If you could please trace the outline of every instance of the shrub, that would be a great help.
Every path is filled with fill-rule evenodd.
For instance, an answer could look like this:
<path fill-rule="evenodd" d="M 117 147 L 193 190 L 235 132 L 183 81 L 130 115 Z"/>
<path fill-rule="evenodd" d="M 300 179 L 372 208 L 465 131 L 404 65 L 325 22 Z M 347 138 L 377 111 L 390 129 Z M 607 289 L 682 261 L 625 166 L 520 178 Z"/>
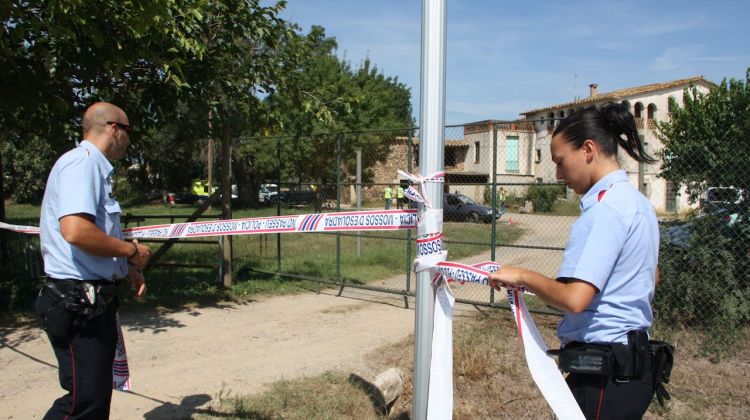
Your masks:
<path fill-rule="evenodd" d="M 3 159 L 6 164 L 5 169 L 7 193 L 11 193 L 17 203 L 40 203 L 43 195 L 47 177 L 54 161 L 54 152 L 46 142 L 34 136 L 28 142 L 17 148 L 11 144 L 6 145 L 3 150 Z"/>
<path fill-rule="evenodd" d="M 678 325 L 709 332 L 710 340 L 705 343 L 705 350 L 721 352 L 726 351 L 736 337 L 736 332 L 750 315 L 750 293 L 747 287 L 747 246 L 736 246 L 740 243 L 747 244 L 745 230 L 740 226 L 723 226 L 713 217 L 695 218 L 685 225 L 690 233 L 686 245 L 677 246 L 662 237 L 659 264 L 661 281 L 656 289 L 653 304 L 655 322 L 667 325 Z"/>
<path fill-rule="evenodd" d="M 565 194 L 565 185 L 530 185 L 527 191 L 527 198 L 531 200 L 534 207 L 534 211 L 539 212 L 552 212 L 553 206 L 557 198 Z"/>

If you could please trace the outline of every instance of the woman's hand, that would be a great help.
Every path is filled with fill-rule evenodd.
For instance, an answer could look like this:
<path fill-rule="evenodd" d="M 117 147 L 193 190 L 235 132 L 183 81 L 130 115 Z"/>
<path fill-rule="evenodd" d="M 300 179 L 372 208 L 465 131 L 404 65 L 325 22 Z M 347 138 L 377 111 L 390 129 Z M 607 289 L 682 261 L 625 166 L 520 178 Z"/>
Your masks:
<path fill-rule="evenodd" d="M 498 290 L 502 288 L 511 289 L 519 289 L 527 286 L 524 281 L 524 277 L 525 269 L 509 266 L 502 266 L 499 270 L 489 275 L 489 285 Z"/>

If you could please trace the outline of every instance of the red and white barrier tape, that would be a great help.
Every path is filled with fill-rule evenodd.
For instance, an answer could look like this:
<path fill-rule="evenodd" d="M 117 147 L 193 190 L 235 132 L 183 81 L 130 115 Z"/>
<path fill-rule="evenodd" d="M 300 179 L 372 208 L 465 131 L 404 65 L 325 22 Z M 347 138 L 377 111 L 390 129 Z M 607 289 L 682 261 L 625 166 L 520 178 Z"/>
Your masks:
<path fill-rule="evenodd" d="M 345 212 L 266 217 L 168 224 L 137 227 L 123 229 L 124 236 L 130 238 L 157 238 L 161 239 L 212 236 L 266 234 L 267 233 L 289 233 L 351 231 L 372 231 L 413 229 L 417 226 L 416 210 L 381 210 L 377 211 Z M 39 227 L 13 225 L 0 222 L 0 228 L 22 233 L 39 234 Z"/>
<path fill-rule="evenodd" d="M 3 229 L 21 233 L 32 234 L 39 234 L 39 227 L 29 226 L 16 225 L 8 224 L 0 221 L 0 229 Z"/>
<path fill-rule="evenodd" d="M 532 318 L 522 298 L 524 289 L 508 290 L 508 301 L 515 319 L 519 335 L 523 344 L 527 365 L 535 382 L 555 414 L 559 419 L 585 419 L 579 407 L 553 359 L 547 353 L 547 347 Z M 496 271 L 501 267 L 499 263 L 491 262 L 476 264 L 472 266 L 448 261 L 437 262 L 438 269 L 445 278 L 461 282 L 468 282 L 487 285 L 489 273 Z"/>
<path fill-rule="evenodd" d="M 418 174 L 414 175 L 404 171 L 398 170 L 399 175 L 409 180 L 413 184 L 419 185 L 419 189 L 416 189 L 412 186 L 407 187 L 404 191 L 404 195 L 411 200 L 419 203 L 423 203 L 427 208 L 431 208 L 431 205 L 428 200 L 424 198 L 425 184 L 427 182 L 432 182 L 443 183 L 445 174 L 441 171 L 437 172 L 425 177 L 421 176 Z"/>

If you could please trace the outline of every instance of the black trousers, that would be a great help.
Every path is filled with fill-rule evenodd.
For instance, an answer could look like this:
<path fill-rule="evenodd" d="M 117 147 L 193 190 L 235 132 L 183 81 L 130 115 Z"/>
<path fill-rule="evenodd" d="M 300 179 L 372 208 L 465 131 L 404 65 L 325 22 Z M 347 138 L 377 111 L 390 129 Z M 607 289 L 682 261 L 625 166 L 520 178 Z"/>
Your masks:
<path fill-rule="evenodd" d="M 653 381 L 653 373 L 647 369 L 640 380 L 632 379 L 628 382 L 623 383 L 617 382 L 609 375 L 600 375 L 571 373 L 567 376 L 566 381 L 581 409 L 586 418 L 590 420 L 597 419 L 607 420 L 614 419 L 641 419 L 647 410 L 654 395 Z"/>
<path fill-rule="evenodd" d="M 112 367 L 116 349 L 117 337 L 116 315 L 117 309 L 117 298 L 105 306 L 103 314 L 86 321 L 82 326 L 72 326 L 66 339 L 54 338 L 48 334 L 58 363 L 60 386 L 69 392 L 55 401 L 45 416 L 44 420 L 69 419 L 108 419 L 109 415 L 113 381 Z"/>

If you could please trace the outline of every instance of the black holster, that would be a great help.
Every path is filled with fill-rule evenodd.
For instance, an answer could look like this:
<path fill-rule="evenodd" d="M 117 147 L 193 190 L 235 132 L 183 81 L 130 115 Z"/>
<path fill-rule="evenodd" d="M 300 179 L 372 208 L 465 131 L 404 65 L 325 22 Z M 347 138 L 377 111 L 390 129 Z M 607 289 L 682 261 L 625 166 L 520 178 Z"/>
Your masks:
<path fill-rule="evenodd" d="M 670 400 L 671 396 L 664 386 L 669 383 L 674 360 L 674 345 L 662 341 L 652 340 L 649 342 L 650 348 L 650 352 L 653 358 L 653 383 L 655 392 L 658 400 L 661 406 L 665 405 L 664 400 Z"/>
<path fill-rule="evenodd" d="M 35 302 L 35 311 L 41 320 L 43 329 L 47 332 L 51 339 L 58 340 L 66 340 L 73 327 L 83 326 L 88 321 L 103 313 L 109 303 L 116 298 L 116 291 L 113 286 L 107 286 L 95 285 L 89 282 L 66 280 L 50 280 L 43 285 Z"/>

